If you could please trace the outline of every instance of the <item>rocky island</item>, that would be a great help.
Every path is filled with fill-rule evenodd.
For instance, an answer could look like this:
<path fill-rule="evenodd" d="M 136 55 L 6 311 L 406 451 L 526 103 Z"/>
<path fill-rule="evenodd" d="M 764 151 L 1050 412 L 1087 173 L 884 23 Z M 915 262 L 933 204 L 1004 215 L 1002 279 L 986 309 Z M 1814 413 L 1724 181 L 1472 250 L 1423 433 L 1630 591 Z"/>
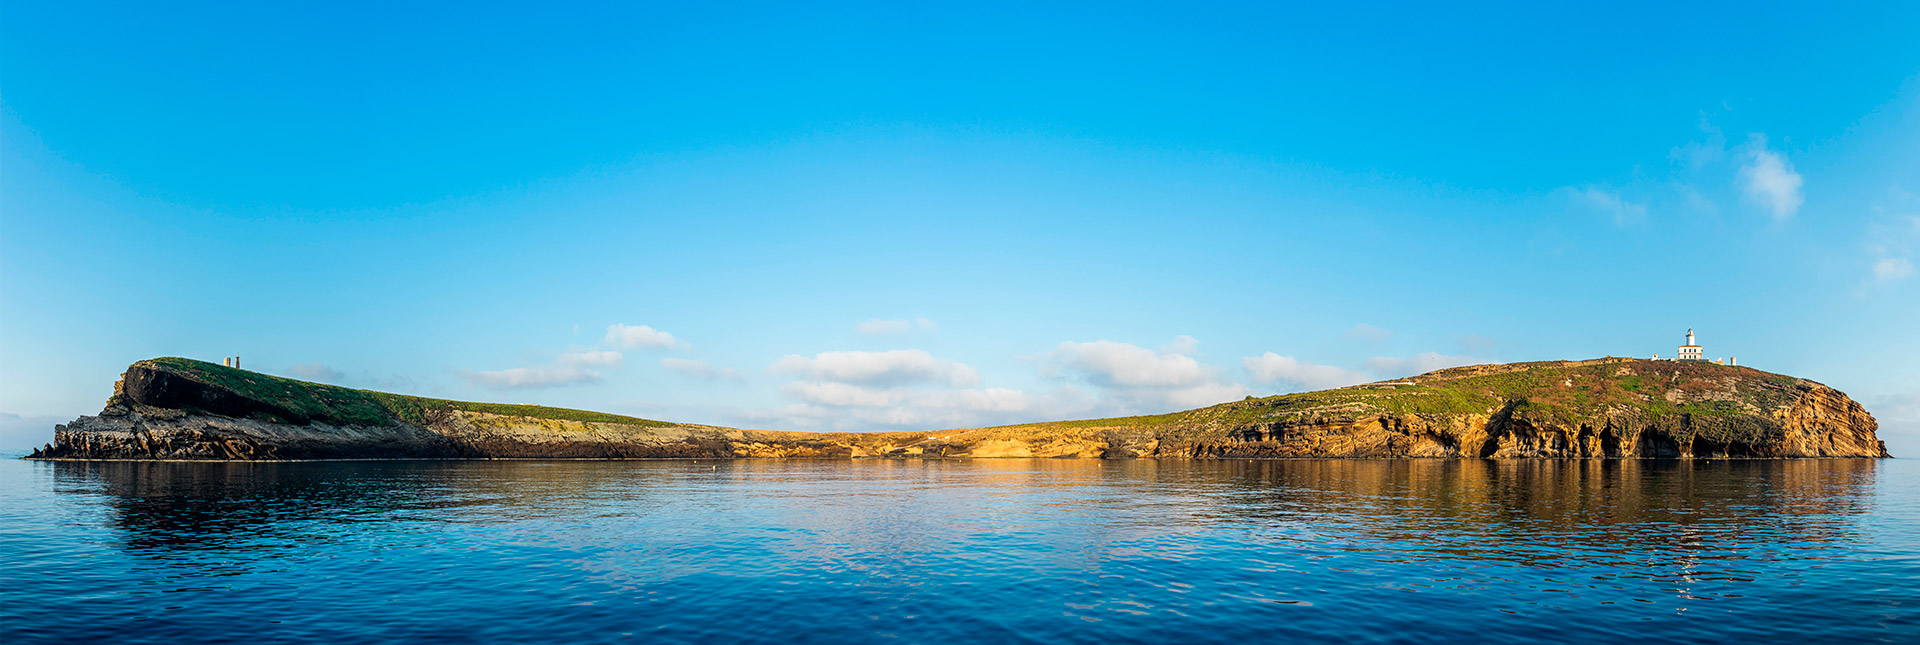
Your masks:
<path fill-rule="evenodd" d="M 101 413 L 55 427 L 55 439 L 28 459 L 202 460 L 574 458 L 989 458 L 993 457 L 1168 458 L 1747 458 L 1888 457 L 1873 417 L 1843 393 L 1813 381 L 1741 367 L 1705 363 L 1617 358 L 1485 365 L 1447 369 L 1409 378 L 1320 391 L 1255 398 L 1162 415 L 920 432 L 816 433 L 742 429 L 666 422 L 571 409 L 439 400 L 292 380 L 190 359 L 158 358 L 130 365 Z"/>

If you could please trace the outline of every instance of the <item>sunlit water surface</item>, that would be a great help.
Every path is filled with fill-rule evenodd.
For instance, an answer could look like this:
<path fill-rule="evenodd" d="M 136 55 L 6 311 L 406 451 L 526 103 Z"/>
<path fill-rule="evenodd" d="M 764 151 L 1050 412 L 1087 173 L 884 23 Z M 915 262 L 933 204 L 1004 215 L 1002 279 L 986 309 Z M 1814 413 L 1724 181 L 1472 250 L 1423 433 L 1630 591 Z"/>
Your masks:
<path fill-rule="evenodd" d="M 10 643 L 88 640 L 127 642 L 347 642 L 402 639 L 456 641 L 852 642 L 1647 641 L 1920 641 L 1920 469 L 1914 462 L 1861 460 L 1680 463 L 1509 461 L 1099 461 L 1095 460 L 190 463 L 44 463 L 0 461 L 0 639 Z"/>

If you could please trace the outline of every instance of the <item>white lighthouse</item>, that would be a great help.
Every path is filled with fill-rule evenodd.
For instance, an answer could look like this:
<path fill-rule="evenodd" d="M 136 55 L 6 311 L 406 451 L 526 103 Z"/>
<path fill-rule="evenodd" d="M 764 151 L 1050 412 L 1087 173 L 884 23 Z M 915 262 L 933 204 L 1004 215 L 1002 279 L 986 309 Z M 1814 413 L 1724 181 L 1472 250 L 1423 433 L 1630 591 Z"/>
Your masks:
<path fill-rule="evenodd" d="M 1684 361 L 1704 361 L 1703 348 L 1697 344 L 1693 330 L 1689 328 L 1686 335 L 1686 342 L 1678 347 L 1678 353 L 1677 360 Z"/>

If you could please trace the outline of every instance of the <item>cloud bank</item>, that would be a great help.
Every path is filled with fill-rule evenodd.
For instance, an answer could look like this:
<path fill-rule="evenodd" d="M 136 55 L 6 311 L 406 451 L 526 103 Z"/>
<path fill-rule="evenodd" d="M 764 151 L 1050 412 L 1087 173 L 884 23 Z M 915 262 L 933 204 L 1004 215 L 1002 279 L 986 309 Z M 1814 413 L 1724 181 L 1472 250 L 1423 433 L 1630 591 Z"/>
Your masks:
<path fill-rule="evenodd" d="M 1285 384 L 1299 390 L 1315 390 L 1341 387 L 1375 380 L 1372 375 L 1364 372 L 1308 362 L 1269 351 L 1259 356 L 1242 358 L 1242 365 L 1256 381 L 1267 384 Z"/>
<path fill-rule="evenodd" d="M 1872 209 L 1878 216 L 1868 229 L 1866 247 L 1868 254 L 1874 258 L 1869 265 L 1870 285 L 1886 287 L 1912 279 L 1916 274 L 1913 256 L 1920 251 L 1920 214 L 1912 214 L 1920 209 L 1920 201 L 1897 185 L 1889 186 L 1887 202 L 1873 204 Z"/>
<path fill-rule="evenodd" d="M 1071 391 L 1038 396 L 1010 388 L 972 388 L 980 379 L 978 372 L 968 365 L 935 357 L 920 349 L 878 352 L 856 351 L 821 352 L 810 357 L 791 354 L 773 363 L 767 371 L 796 377 L 778 389 L 783 396 L 797 402 L 774 410 L 748 413 L 750 419 L 769 420 L 802 428 L 834 430 L 919 429 L 973 427 L 1024 421 L 1051 414 L 1069 414 L 1084 407 Z"/>
<path fill-rule="evenodd" d="M 1752 135 L 1746 151 L 1747 162 L 1739 169 L 1739 182 L 1746 200 L 1764 207 L 1775 220 L 1783 220 L 1793 217 L 1804 201 L 1801 191 L 1803 180 L 1783 154 L 1767 149 L 1767 138 L 1762 134 Z"/>
<path fill-rule="evenodd" d="M 602 382 L 604 376 L 602 370 L 622 367 L 626 357 L 621 351 L 595 348 L 575 349 L 558 354 L 553 364 L 521 367 L 490 371 L 452 370 L 455 375 L 471 386 L 497 390 L 541 389 Z M 653 348 L 685 347 L 669 334 L 644 326 L 635 327 L 616 324 L 609 327 L 605 342 L 624 347 Z"/>
<path fill-rule="evenodd" d="M 454 370 L 454 374 L 470 385 L 494 390 L 527 389 L 539 389 L 599 382 L 604 378 L 600 372 L 575 366 L 553 365 L 547 366 L 524 367 L 493 371 Z"/>
<path fill-rule="evenodd" d="M 608 327 L 604 342 L 608 345 L 623 349 L 648 349 L 657 350 L 690 349 L 690 345 L 678 339 L 670 333 L 655 329 L 647 325 L 631 326 L 623 324 L 615 324 Z"/>
<path fill-rule="evenodd" d="M 915 349 L 878 352 L 856 351 L 823 352 L 811 357 L 790 354 L 769 366 L 771 372 L 793 375 L 805 379 L 869 385 L 898 385 L 912 383 L 942 383 L 957 386 L 971 385 L 978 381 L 978 374 L 972 367 L 952 361 L 936 359 L 925 351 Z"/>
<path fill-rule="evenodd" d="M 561 365 L 579 367 L 616 367 L 623 363 L 624 357 L 620 352 L 604 350 L 583 350 L 560 354 L 557 362 Z"/>
<path fill-rule="evenodd" d="M 1053 373 L 1077 379 L 1096 388 L 1118 405 L 1116 412 L 1164 411 L 1213 404 L 1245 397 L 1251 390 L 1223 377 L 1218 370 L 1201 363 L 1188 354 L 1198 345 L 1191 337 L 1181 336 L 1160 351 L 1109 340 L 1086 342 L 1063 342 L 1045 356 Z"/>
<path fill-rule="evenodd" d="M 1625 226 L 1643 221 L 1647 218 L 1648 210 L 1646 205 L 1626 200 L 1619 193 L 1592 186 L 1573 190 L 1572 195 L 1574 201 L 1582 206 L 1609 216 L 1616 225 Z"/>
<path fill-rule="evenodd" d="M 1445 368 L 1484 363 L 1482 359 L 1428 352 L 1408 357 L 1377 356 L 1364 361 L 1362 369 L 1349 369 L 1314 363 L 1268 351 L 1262 355 L 1242 358 L 1242 367 L 1258 382 L 1270 385 L 1285 385 L 1300 392 L 1341 387 L 1379 380 L 1411 376 Z"/>
<path fill-rule="evenodd" d="M 690 377 L 705 380 L 719 380 L 740 381 L 744 380 L 744 376 L 738 371 L 727 367 L 716 367 L 703 360 L 689 359 L 674 357 L 662 358 L 660 363 L 663 368 Z"/>
<path fill-rule="evenodd" d="M 1873 264 L 1872 271 L 1875 282 L 1880 283 L 1894 282 L 1910 278 L 1915 275 L 1915 269 L 1911 261 L 1905 258 L 1883 258 Z"/>

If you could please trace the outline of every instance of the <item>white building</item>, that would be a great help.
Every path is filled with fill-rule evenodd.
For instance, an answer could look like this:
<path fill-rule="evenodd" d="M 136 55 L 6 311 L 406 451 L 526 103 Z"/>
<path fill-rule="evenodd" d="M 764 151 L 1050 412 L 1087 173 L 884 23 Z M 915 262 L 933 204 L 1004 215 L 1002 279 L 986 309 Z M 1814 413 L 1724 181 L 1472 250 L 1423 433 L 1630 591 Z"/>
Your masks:
<path fill-rule="evenodd" d="M 1703 348 L 1696 343 L 1695 335 L 1692 329 L 1688 329 L 1686 336 L 1686 342 L 1678 347 L 1678 355 L 1676 360 L 1685 361 L 1704 361 Z"/>

